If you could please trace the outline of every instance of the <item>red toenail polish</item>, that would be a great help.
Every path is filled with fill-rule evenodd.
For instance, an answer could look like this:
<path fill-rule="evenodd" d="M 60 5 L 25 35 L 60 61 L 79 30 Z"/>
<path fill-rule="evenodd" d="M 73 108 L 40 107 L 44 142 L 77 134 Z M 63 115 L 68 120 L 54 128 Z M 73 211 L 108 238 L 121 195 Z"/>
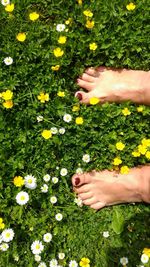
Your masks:
<path fill-rule="evenodd" d="M 80 182 L 80 178 L 78 177 L 76 177 L 75 180 L 75 185 L 77 186 Z"/>
<path fill-rule="evenodd" d="M 82 100 L 82 94 L 80 93 L 76 93 L 75 96 L 76 97 L 80 100 Z"/>

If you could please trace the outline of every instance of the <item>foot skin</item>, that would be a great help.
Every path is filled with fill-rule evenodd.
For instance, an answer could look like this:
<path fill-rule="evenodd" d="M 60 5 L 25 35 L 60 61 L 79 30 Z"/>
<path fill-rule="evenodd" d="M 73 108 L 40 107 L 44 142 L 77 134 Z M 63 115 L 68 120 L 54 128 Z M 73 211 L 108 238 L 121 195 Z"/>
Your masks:
<path fill-rule="evenodd" d="M 149 192 L 147 189 L 148 180 L 145 182 L 143 179 L 142 173 L 140 168 L 134 168 L 130 170 L 129 174 L 125 175 L 118 174 L 118 172 L 105 170 L 100 172 L 93 171 L 88 173 L 86 173 L 79 175 L 75 174 L 72 178 L 73 189 L 77 193 L 79 198 L 83 201 L 83 204 L 87 205 L 96 210 L 100 209 L 106 206 L 123 203 L 128 203 L 139 202 L 143 201 L 150 202 L 150 197 Z M 150 183 L 150 178 L 149 181 Z"/>
<path fill-rule="evenodd" d="M 75 95 L 80 101 L 82 103 L 89 104 L 90 98 L 95 97 L 100 98 L 101 103 L 108 102 L 120 102 L 130 100 L 136 103 L 145 103 L 145 99 L 144 97 L 147 84 L 147 80 L 149 79 L 149 72 L 140 71 L 123 69 L 113 69 L 104 67 L 100 67 L 95 69 L 94 68 L 90 68 L 85 71 L 81 77 L 77 80 L 77 84 L 82 88 L 89 92 L 78 91 Z"/>

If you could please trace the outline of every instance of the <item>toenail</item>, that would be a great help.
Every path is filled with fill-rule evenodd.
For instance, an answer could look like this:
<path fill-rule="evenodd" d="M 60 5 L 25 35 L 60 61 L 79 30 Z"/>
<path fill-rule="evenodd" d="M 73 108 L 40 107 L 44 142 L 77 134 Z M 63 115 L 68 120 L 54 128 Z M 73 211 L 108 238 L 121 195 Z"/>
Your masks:
<path fill-rule="evenodd" d="M 76 97 L 80 100 L 82 100 L 82 94 L 80 93 L 76 93 L 75 96 Z"/>
<path fill-rule="evenodd" d="M 76 177 L 75 180 L 75 185 L 77 186 L 80 182 L 80 178 L 78 177 Z"/>

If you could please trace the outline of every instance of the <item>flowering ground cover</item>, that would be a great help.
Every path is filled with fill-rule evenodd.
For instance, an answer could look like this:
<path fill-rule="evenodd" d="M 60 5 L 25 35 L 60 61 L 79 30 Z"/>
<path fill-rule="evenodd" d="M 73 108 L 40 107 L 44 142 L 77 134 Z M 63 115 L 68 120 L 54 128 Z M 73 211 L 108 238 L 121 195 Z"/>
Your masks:
<path fill-rule="evenodd" d="M 96 98 L 92 98 L 90 106 L 80 105 L 74 95 L 78 88 L 76 80 L 86 67 L 103 65 L 111 67 L 149 70 L 149 26 L 148 21 L 150 8 L 150 4 L 148 0 L 130 2 L 126 0 L 103 1 L 99 0 L 70 0 L 66 1 L 46 0 L 11 0 L 1 0 L 0 7 L 0 124 L 0 165 L 1 169 L 0 176 L 0 266 L 38 267 L 55 266 L 83 267 L 150 266 L 150 210 L 148 205 L 142 204 L 121 205 L 113 207 L 107 207 L 97 212 L 83 205 L 72 190 L 71 179 L 73 173 L 93 170 L 116 169 L 123 173 L 127 173 L 131 167 L 150 162 L 150 107 L 135 105 L 129 102 L 118 104 L 99 104 Z"/>

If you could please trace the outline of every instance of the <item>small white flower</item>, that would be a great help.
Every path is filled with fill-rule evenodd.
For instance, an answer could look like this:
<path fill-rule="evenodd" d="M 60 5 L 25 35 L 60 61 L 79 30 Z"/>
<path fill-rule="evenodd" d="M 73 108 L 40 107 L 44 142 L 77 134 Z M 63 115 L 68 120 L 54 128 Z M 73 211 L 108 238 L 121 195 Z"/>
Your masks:
<path fill-rule="evenodd" d="M 103 233 L 103 237 L 108 238 L 109 236 L 109 231 L 104 231 Z"/>
<path fill-rule="evenodd" d="M 66 27 L 65 24 L 57 24 L 56 29 L 59 33 L 60 32 L 64 31 Z"/>
<path fill-rule="evenodd" d="M 57 200 L 56 196 L 52 196 L 50 199 L 50 201 L 53 205 L 54 204 L 58 201 Z"/>
<path fill-rule="evenodd" d="M 49 130 L 51 130 L 52 134 L 57 134 L 58 133 L 58 129 L 55 127 L 53 127 Z"/>
<path fill-rule="evenodd" d="M 41 260 L 41 256 L 36 254 L 34 258 L 36 262 L 40 262 Z"/>
<path fill-rule="evenodd" d="M 66 114 L 63 116 L 63 120 L 68 123 L 72 120 L 72 116 L 70 114 Z"/>
<path fill-rule="evenodd" d="M 80 208 L 81 206 L 82 208 L 83 204 L 82 200 L 78 197 L 79 198 L 75 198 L 74 201 Z"/>
<path fill-rule="evenodd" d="M 7 65 L 11 65 L 13 63 L 13 59 L 11 57 L 7 57 L 4 59 L 4 63 Z"/>
<path fill-rule="evenodd" d="M 32 253 L 35 254 L 39 254 L 43 251 L 44 247 L 42 243 L 43 242 L 38 241 L 40 240 L 36 240 L 32 243 L 31 247 Z"/>
<path fill-rule="evenodd" d="M 41 192 L 43 193 L 47 193 L 48 192 L 48 188 L 47 184 L 43 184 L 41 187 Z"/>
<path fill-rule="evenodd" d="M 40 115 L 38 116 L 37 117 L 37 121 L 39 122 L 43 121 L 44 117 Z"/>
<path fill-rule="evenodd" d="M 60 175 L 62 176 L 66 176 L 68 172 L 66 168 L 62 168 L 60 171 Z"/>
<path fill-rule="evenodd" d="M 51 175 L 48 174 L 44 175 L 43 179 L 46 183 L 47 182 L 50 180 L 50 176 Z"/>
<path fill-rule="evenodd" d="M 62 134 L 66 133 L 65 132 L 65 127 L 64 129 L 63 127 L 59 129 L 59 133 Z"/>
<path fill-rule="evenodd" d="M 127 257 L 124 257 L 120 258 L 120 262 L 123 266 L 127 264 L 128 264 L 128 258 Z"/>
<path fill-rule="evenodd" d="M 83 172 L 82 168 L 77 168 L 76 171 L 77 174 L 82 174 Z"/>
<path fill-rule="evenodd" d="M 88 154 L 84 154 L 82 158 L 83 161 L 87 163 L 90 162 L 90 155 Z"/>
<path fill-rule="evenodd" d="M 59 213 L 55 215 L 55 217 L 57 221 L 61 221 L 63 217 L 64 216 L 60 213 Z"/>
<path fill-rule="evenodd" d="M 31 189 L 35 189 L 37 186 L 36 182 L 36 178 L 35 177 L 31 175 L 28 175 L 24 177 L 25 181 L 25 187 Z"/>
<path fill-rule="evenodd" d="M 78 267 L 78 263 L 74 260 L 71 260 L 69 263 L 69 267 Z"/>
<path fill-rule="evenodd" d="M 2 5 L 6 6 L 6 5 L 10 4 L 10 0 L 1 0 Z"/>
<path fill-rule="evenodd" d="M 57 267 L 58 263 L 59 262 L 55 259 L 53 259 L 49 262 L 49 266 L 52 267 Z"/>
<path fill-rule="evenodd" d="M 52 234 L 51 233 L 47 233 L 45 234 L 44 234 L 43 238 L 44 242 L 45 242 L 49 243 L 52 239 Z"/>
<path fill-rule="evenodd" d="M 59 166 L 56 166 L 56 170 L 59 170 Z"/>
<path fill-rule="evenodd" d="M 16 195 L 16 202 L 20 205 L 25 205 L 29 200 L 29 196 L 27 192 L 22 191 L 20 192 Z"/>
<path fill-rule="evenodd" d="M 14 231 L 10 228 L 8 229 L 3 230 L 2 235 L 1 233 L 3 241 L 5 242 L 9 242 L 13 240 L 14 235 Z"/>
<path fill-rule="evenodd" d="M 145 264 L 149 261 L 149 259 L 148 255 L 144 254 L 143 253 L 141 257 L 141 261 L 144 265 Z"/>
<path fill-rule="evenodd" d="M 14 256 L 14 261 L 18 262 L 19 260 L 19 256 L 17 255 Z"/>
<path fill-rule="evenodd" d="M 61 260 L 65 258 L 65 254 L 61 252 L 62 253 L 58 253 L 58 258 Z"/>
<path fill-rule="evenodd" d="M 10 246 L 6 243 L 2 243 L 0 246 L 0 250 L 3 251 L 7 251 L 9 247 Z"/>
<path fill-rule="evenodd" d="M 59 179 L 56 177 L 52 177 L 52 181 L 54 184 L 58 183 Z"/>
<path fill-rule="evenodd" d="M 46 267 L 48 266 L 44 263 L 46 262 L 42 262 L 37 266 L 40 267 Z"/>

